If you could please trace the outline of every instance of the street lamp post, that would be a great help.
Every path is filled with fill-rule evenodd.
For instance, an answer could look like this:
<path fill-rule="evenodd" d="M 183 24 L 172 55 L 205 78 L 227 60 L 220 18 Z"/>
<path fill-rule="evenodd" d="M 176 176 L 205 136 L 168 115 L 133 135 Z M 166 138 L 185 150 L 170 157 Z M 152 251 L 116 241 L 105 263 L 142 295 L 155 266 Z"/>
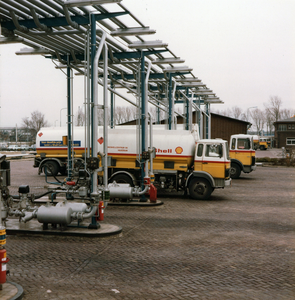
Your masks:
<path fill-rule="evenodd" d="M 248 118 L 249 114 L 249 110 L 253 108 L 257 108 L 257 106 L 255 106 L 247 108 L 247 121 L 249 121 L 249 116 Z"/>

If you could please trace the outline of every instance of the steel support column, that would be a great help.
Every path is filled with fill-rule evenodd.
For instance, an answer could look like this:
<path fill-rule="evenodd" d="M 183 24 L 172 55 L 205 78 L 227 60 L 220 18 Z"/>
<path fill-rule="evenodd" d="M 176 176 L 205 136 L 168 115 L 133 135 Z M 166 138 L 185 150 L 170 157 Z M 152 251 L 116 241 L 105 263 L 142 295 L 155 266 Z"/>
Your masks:
<path fill-rule="evenodd" d="M 68 139 L 67 143 L 68 149 L 68 167 L 67 165 L 68 171 L 68 179 L 70 180 L 72 176 L 72 113 L 71 96 L 72 98 L 71 91 L 71 76 L 72 72 L 70 66 L 70 58 L 68 54 L 67 69 L 67 133 Z"/>
<path fill-rule="evenodd" d="M 157 118 L 156 123 L 159 124 L 160 124 L 160 107 L 158 106 L 156 108 L 157 111 L 156 112 Z M 157 102 L 157 104 L 160 105 L 160 102 Z"/>
<path fill-rule="evenodd" d="M 171 130 L 172 128 L 173 117 L 172 114 L 172 107 L 173 105 L 172 100 L 173 102 L 172 95 L 172 76 L 169 72 L 169 83 L 168 94 L 169 108 L 168 125 L 168 129 Z"/>
<path fill-rule="evenodd" d="M 111 108 L 110 115 L 111 119 L 110 122 L 110 127 L 113 128 L 114 128 L 114 107 L 115 109 L 114 102 L 114 94 L 115 93 L 111 92 L 110 107 Z M 114 86 L 113 83 L 111 81 L 111 87 L 113 90 Z"/>
<path fill-rule="evenodd" d="M 186 92 L 186 97 L 187 95 L 186 104 L 186 127 L 185 125 L 186 130 L 189 130 L 189 117 L 190 119 L 189 110 L 189 98 L 188 100 L 189 94 L 189 90 L 187 87 Z"/>

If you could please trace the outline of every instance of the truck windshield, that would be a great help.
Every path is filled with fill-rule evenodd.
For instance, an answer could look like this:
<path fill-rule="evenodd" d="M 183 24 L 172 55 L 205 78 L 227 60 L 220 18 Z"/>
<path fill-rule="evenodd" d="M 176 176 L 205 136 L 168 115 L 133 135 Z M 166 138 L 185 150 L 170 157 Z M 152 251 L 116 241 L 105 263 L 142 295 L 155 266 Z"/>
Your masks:
<path fill-rule="evenodd" d="M 206 149 L 205 156 L 210 157 L 221 157 L 223 156 L 222 149 L 222 144 L 208 144 L 207 146 L 206 144 Z"/>
<path fill-rule="evenodd" d="M 238 140 L 237 147 L 238 149 L 249 150 L 251 147 L 251 143 L 249 138 L 239 138 Z"/>

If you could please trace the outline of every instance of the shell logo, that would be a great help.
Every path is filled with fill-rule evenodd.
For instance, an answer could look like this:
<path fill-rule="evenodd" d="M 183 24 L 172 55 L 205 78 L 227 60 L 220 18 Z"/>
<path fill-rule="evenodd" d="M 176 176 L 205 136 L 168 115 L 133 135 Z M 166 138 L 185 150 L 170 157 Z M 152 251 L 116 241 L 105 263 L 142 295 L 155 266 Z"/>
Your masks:
<path fill-rule="evenodd" d="M 183 152 L 183 148 L 179 146 L 175 149 L 175 151 L 177 154 L 181 154 Z"/>

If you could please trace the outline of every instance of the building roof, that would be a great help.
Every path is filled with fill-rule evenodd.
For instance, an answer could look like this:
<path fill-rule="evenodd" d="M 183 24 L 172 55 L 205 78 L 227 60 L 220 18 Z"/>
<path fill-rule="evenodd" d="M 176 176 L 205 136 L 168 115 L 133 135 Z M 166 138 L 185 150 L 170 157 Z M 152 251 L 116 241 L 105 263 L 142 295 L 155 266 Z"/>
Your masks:
<path fill-rule="evenodd" d="M 250 122 L 235 118 L 230 117 L 223 115 L 222 115 L 215 113 L 211 112 L 210 114 L 212 115 L 216 115 L 216 116 L 225 118 L 230 119 L 236 121 L 247 123 L 247 124 L 252 125 Z"/>
<path fill-rule="evenodd" d="M 295 122 L 295 115 L 292 117 L 287 119 L 281 120 L 277 120 L 279 121 L 273 122 L 275 123 L 273 124 L 278 123 L 284 122 L 282 123 L 291 122 Z"/>

